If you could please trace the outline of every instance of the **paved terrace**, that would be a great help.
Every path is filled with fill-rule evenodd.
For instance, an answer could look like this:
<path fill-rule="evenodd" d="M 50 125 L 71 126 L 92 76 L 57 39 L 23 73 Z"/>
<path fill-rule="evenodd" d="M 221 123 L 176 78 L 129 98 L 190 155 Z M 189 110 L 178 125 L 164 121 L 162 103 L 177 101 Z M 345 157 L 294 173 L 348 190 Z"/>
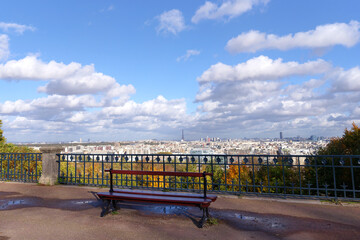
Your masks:
<path fill-rule="evenodd" d="M 124 203 L 120 204 L 121 209 L 118 214 L 110 214 L 103 218 L 100 217 L 101 204 L 92 193 L 105 190 L 98 188 L 59 185 L 53 186 L 43 186 L 35 184 L 0 182 L 0 240 L 13 239 L 328 239 L 360 239 L 360 204 L 348 204 L 338 205 L 312 200 L 279 200 L 267 198 L 240 198 L 232 196 L 220 196 L 210 209 L 212 216 L 218 219 L 218 223 L 201 229 L 197 228 L 196 223 L 201 217 L 201 212 L 198 208 L 145 204 L 136 204 Z"/>

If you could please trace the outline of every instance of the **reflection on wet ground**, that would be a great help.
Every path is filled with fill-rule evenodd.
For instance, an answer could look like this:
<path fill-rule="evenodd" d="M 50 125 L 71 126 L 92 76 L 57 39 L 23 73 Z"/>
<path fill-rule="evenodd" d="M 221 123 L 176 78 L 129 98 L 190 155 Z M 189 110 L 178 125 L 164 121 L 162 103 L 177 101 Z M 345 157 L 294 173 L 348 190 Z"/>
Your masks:
<path fill-rule="evenodd" d="M 146 204 L 142 203 L 124 202 L 122 202 L 117 205 L 121 208 L 131 209 L 138 210 L 146 214 L 155 214 L 176 215 L 184 215 L 191 207 L 178 206 L 168 205 L 155 204 L 147 203 Z M 195 208 L 198 212 L 199 210 Z"/>
<path fill-rule="evenodd" d="M 94 202 L 93 200 L 87 200 L 83 201 L 73 201 L 74 204 L 90 204 Z"/>
<path fill-rule="evenodd" d="M 55 208 L 67 210 L 81 210 L 98 207 L 102 204 L 96 200 L 72 200 L 44 199 L 36 197 L 31 198 L 24 198 L 18 199 L 14 198 L 2 200 L 0 200 L 0 210 L 12 210 L 20 208 L 31 207 L 42 207 Z"/>
<path fill-rule="evenodd" d="M 280 219 L 275 217 L 258 217 L 245 215 L 237 213 L 235 213 L 235 217 L 246 221 L 251 221 L 255 223 L 259 223 L 271 228 L 283 228 L 284 226 L 281 222 L 280 224 Z"/>
<path fill-rule="evenodd" d="M 19 205 L 23 205 L 27 203 L 25 202 L 27 201 L 20 199 L 16 200 L 0 200 L 0 210 L 3 210 L 9 208 L 13 206 Z"/>
<path fill-rule="evenodd" d="M 234 222 L 244 224 L 242 225 L 250 227 L 252 226 L 256 227 L 258 226 L 262 226 L 262 228 L 271 229 L 284 229 L 287 227 L 285 219 L 271 215 L 260 215 L 242 212 L 242 213 L 237 212 L 233 213 L 225 211 L 220 214 L 219 218 L 221 219 L 221 218 L 225 220 L 231 220 Z M 234 218 L 236 219 L 231 219 Z"/>

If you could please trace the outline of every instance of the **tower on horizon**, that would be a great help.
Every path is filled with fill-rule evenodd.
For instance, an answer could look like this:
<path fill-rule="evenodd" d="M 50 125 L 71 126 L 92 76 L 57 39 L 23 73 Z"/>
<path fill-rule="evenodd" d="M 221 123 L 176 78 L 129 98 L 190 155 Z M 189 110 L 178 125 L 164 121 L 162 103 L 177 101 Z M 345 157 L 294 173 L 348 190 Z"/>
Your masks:
<path fill-rule="evenodd" d="M 182 139 L 180 140 L 184 141 L 184 130 L 182 128 Z"/>
<path fill-rule="evenodd" d="M 280 140 L 284 139 L 283 138 L 283 134 L 284 133 L 280 132 Z"/>

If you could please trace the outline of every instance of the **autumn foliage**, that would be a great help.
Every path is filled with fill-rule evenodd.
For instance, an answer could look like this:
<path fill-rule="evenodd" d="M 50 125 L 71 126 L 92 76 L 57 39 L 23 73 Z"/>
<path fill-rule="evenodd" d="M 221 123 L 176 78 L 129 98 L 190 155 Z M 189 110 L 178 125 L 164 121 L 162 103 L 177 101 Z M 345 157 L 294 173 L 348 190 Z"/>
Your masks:
<path fill-rule="evenodd" d="M 318 154 L 321 155 L 360 155 L 360 128 L 354 123 L 353 122 L 351 130 L 345 129 L 344 134 L 342 137 L 337 138 L 333 138 L 328 145 L 324 148 L 319 150 Z"/>

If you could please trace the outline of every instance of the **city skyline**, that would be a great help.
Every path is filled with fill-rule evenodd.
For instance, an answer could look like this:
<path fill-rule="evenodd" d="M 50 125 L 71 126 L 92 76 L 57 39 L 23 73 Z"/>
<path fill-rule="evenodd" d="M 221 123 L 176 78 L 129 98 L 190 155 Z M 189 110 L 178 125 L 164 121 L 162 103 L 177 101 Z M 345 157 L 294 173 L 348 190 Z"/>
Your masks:
<path fill-rule="evenodd" d="M 4 136 L 11 142 L 52 142 L 69 141 L 80 138 L 95 141 L 118 141 L 152 139 L 167 140 L 194 140 L 206 136 L 235 139 L 246 138 L 279 138 L 279 132 L 285 138 L 292 136 L 309 137 L 313 135 L 326 137 L 341 136 L 345 128 L 351 128 L 352 123 L 360 124 L 360 68 L 356 57 L 360 55 L 360 2 L 353 0 L 344 2 L 319 0 L 289 1 L 258 0 L 140 1 L 136 3 L 111 1 L 41 1 L 33 2 L 16 0 L 1 2 L 0 10 L 0 118 L 3 122 Z"/>

